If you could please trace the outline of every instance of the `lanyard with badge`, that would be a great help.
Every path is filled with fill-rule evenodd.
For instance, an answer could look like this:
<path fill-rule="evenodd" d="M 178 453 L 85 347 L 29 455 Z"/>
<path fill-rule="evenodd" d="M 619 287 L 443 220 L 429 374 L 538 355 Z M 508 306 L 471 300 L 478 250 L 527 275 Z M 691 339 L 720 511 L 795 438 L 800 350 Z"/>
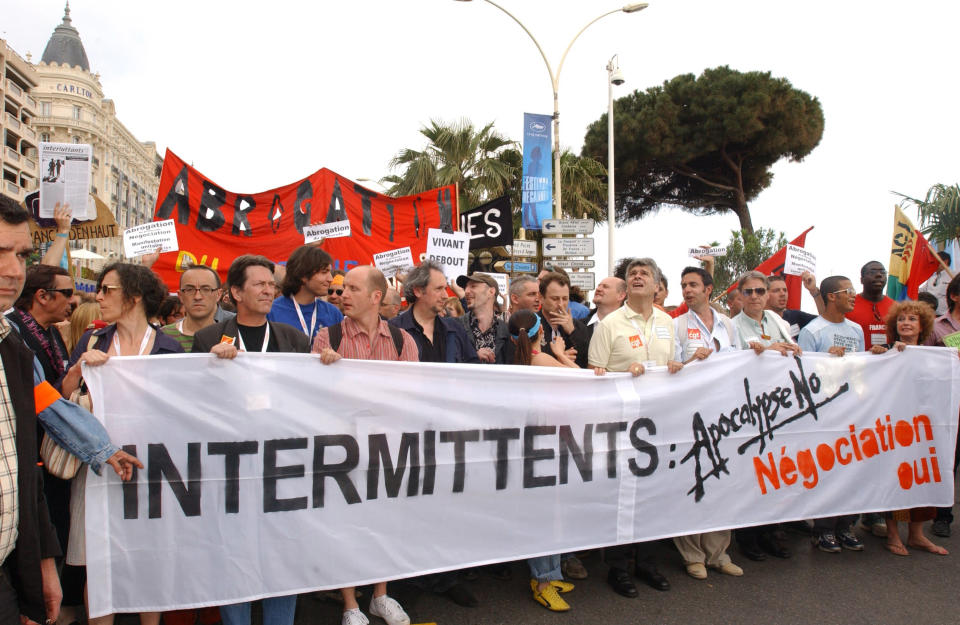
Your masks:
<path fill-rule="evenodd" d="M 318 307 L 319 308 L 316 298 L 314 301 L 314 308 L 311 322 L 308 332 L 308 327 L 299 305 L 292 296 L 288 296 L 291 301 L 296 312 L 303 331 L 307 336 L 312 338 L 317 324 Z"/>
<path fill-rule="evenodd" d="M 265 324 L 265 330 L 263 342 L 260 351 L 262 353 L 266 353 L 270 337 L 270 325 L 269 322 Z M 236 340 L 238 349 L 242 351 L 246 351 L 243 341 L 241 333 L 238 326 L 238 328 Z"/>
<path fill-rule="evenodd" d="M 138 355 L 142 356 L 144 353 L 151 337 L 152 328 L 148 325 L 143 336 L 139 350 Z M 115 331 L 113 337 L 113 346 L 117 356 L 122 356 L 119 340 L 117 335 L 117 331 Z"/>

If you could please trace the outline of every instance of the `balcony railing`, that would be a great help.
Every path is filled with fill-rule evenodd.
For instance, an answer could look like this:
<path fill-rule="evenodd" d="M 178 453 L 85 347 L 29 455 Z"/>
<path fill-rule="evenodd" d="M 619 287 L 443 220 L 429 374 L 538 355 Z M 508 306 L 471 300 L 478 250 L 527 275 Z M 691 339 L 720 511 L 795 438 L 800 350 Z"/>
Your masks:
<path fill-rule="evenodd" d="M 12 194 L 19 198 L 20 192 L 20 187 L 15 183 L 11 181 L 5 181 L 6 185 L 6 190 L 8 194 Z"/>
<path fill-rule="evenodd" d="M 35 111 L 37 107 L 37 101 L 33 98 L 30 96 L 26 96 L 26 103 L 27 107 L 33 109 L 31 110 Z"/>
<path fill-rule="evenodd" d="M 24 156 L 24 163 L 26 168 L 32 170 L 36 170 L 37 166 L 37 161 L 31 158 Z"/>
<path fill-rule="evenodd" d="M 14 116 L 10 112 L 6 113 L 8 125 L 14 129 L 19 130 L 21 126 L 21 122 Z"/>
<path fill-rule="evenodd" d="M 22 130 L 25 137 L 36 141 L 36 132 L 31 128 L 27 125 L 23 125 Z"/>
<path fill-rule="evenodd" d="M 6 149 L 6 154 L 8 159 L 19 163 L 21 155 L 12 148 L 8 146 Z"/>
<path fill-rule="evenodd" d="M 7 79 L 7 89 L 19 98 L 23 96 L 23 90 L 15 83 L 11 80 Z"/>

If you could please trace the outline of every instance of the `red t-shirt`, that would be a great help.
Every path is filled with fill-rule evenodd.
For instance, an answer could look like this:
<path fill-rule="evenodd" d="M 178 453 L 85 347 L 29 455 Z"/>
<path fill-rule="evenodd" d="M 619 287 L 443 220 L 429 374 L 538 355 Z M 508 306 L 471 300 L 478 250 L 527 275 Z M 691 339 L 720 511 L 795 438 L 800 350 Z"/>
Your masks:
<path fill-rule="evenodd" d="M 866 349 L 868 350 L 874 345 L 882 345 L 887 343 L 885 318 L 890 308 L 895 302 L 889 297 L 885 296 L 878 302 L 873 302 L 864 298 L 859 293 L 856 297 L 854 310 L 846 314 L 846 318 L 860 325 L 863 331 Z"/>

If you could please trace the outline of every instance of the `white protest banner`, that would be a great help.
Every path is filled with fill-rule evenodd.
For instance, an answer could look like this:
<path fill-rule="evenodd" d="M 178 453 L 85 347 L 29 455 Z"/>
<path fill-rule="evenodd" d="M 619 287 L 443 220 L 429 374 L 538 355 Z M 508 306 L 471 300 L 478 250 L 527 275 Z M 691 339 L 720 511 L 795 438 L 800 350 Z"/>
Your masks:
<path fill-rule="evenodd" d="M 408 245 L 405 247 L 374 254 L 373 255 L 375 266 L 388 278 L 394 277 L 398 273 L 414 267 L 411 249 Z"/>
<path fill-rule="evenodd" d="M 326 239 L 345 237 L 351 237 L 351 229 L 349 219 L 323 224 L 311 225 L 303 228 L 304 239 L 304 243 L 307 244 Z"/>
<path fill-rule="evenodd" d="M 695 247 L 687 249 L 690 257 L 709 256 L 717 257 L 726 255 L 727 247 Z"/>
<path fill-rule="evenodd" d="M 141 225 L 128 228 L 123 232 L 124 253 L 127 258 L 135 257 L 154 252 L 159 247 L 162 252 L 177 251 L 179 248 L 174 220 L 172 219 L 150 222 Z"/>
<path fill-rule="evenodd" d="M 508 274 L 501 273 L 481 272 L 476 272 L 492 276 L 497 283 L 499 291 L 499 295 L 505 303 L 509 296 L 509 278 Z"/>
<path fill-rule="evenodd" d="M 814 274 L 816 273 L 816 258 L 814 254 L 804 248 L 792 244 L 788 244 L 786 254 L 784 269 L 785 275 L 794 275 L 799 276 L 808 271 Z"/>
<path fill-rule="evenodd" d="M 461 232 L 444 233 L 441 229 L 430 228 L 428 232 L 428 241 L 426 249 L 426 258 L 433 260 L 441 266 L 448 280 L 453 280 L 459 276 L 467 274 L 467 265 L 469 250 L 470 237 L 467 233 Z"/>
<path fill-rule="evenodd" d="M 96 214 L 88 215 L 88 199 L 91 174 L 92 146 L 88 144 L 56 143 L 40 142 L 39 147 L 40 171 L 41 176 L 39 218 L 53 218 L 56 203 L 70 205 L 73 219 L 80 221 L 96 218 Z"/>
<path fill-rule="evenodd" d="M 656 366 L 641 376 L 551 368 L 341 360 L 325 367 L 315 355 L 246 353 L 231 361 L 201 354 L 111 358 L 104 366 L 83 368 L 96 411 L 113 438 L 146 465 L 125 485 L 110 471 L 88 476 L 86 491 L 86 548 L 91 616 L 215 605 L 390 580 L 490 563 L 756 524 L 953 503 L 953 455 L 960 395 L 960 361 L 952 348 L 908 347 L 904 353 L 784 356 L 749 352 L 718 353 L 673 375 Z"/>

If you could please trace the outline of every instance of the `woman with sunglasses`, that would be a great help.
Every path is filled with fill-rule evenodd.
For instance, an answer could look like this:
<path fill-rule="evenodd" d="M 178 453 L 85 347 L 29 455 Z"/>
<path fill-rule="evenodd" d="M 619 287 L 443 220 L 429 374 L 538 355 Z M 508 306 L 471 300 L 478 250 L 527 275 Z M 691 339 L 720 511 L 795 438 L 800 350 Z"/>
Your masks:
<path fill-rule="evenodd" d="M 739 335 L 739 349 L 753 349 L 758 355 L 766 350 L 776 351 L 785 356 L 791 353 L 799 354 L 801 350 L 791 338 L 789 328 L 780 316 L 773 312 L 765 309 L 768 295 L 768 282 L 765 275 L 757 271 L 749 271 L 740 277 L 737 288 L 741 295 L 742 311 L 732 319 Z"/>
<path fill-rule="evenodd" d="M 153 272 L 144 266 L 125 263 L 113 263 L 105 267 L 98 280 L 97 301 L 100 306 L 102 320 L 110 324 L 103 328 L 85 332 L 73 352 L 69 367 L 62 383 L 63 395 L 69 397 L 76 390 L 82 388 L 81 362 L 91 366 L 101 366 L 112 356 L 138 356 L 184 352 L 176 340 L 160 332 L 147 321 L 157 314 L 167 290 Z M 84 500 L 86 471 L 81 471 L 74 480 L 71 496 L 71 530 L 66 559 L 68 565 L 85 566 L 85 547 Z M 160 620 L 160 613 L 141 613 L 141 625 L 157 625 Z M 113 615 L 89 619 L 90 625 L 112 625 Z"/>
<path fill-rule="evenodd" d="M 539 366 L 579 368 L 577 364 L 567 356 L 564 350 L 564 338 L 558 333 L 553 336 L 553 352 L 556 358 L 541 351 L 544 334 L 539 315 L 527 310 L 520 310 L 509 317 L 508 328 L 513 345 L 514 359 L 513 364 Z M 564 581 L 561 569 L 561 554 L 531 558 L 527 560 L 531 575 L 530 584 L 534 600 L 550 610 L 560 612 L 569 610 L 571 606 L 558 594 L 568 592 L 574 589 L 574 585 Z"/>
<path fill-rule="evenodd" d="M 883 345 L 873 345 L 870 351 L 875 354 L 882 354 L 891 349 L 904 350 L 906 346 L 923 345 L 933 328 L 934 314 L 926 304 L 908 300 L 893 304 L 888 311 L 886 319 L 886 327 L 887 343 Z M 908 522 L 908 533 L 907 546 L 939 555 L 948 555 L 947 549 L 932 542 L 923 534 L 923 526 L 925 522 L 934 520 L 938 511 L 933 507 L 922 507 L 892 511 L 886 514 L 886 548 L 892 553 L 899 556 L 908 556 L 909 552 L 900 537 L 898 522 Z"/>

